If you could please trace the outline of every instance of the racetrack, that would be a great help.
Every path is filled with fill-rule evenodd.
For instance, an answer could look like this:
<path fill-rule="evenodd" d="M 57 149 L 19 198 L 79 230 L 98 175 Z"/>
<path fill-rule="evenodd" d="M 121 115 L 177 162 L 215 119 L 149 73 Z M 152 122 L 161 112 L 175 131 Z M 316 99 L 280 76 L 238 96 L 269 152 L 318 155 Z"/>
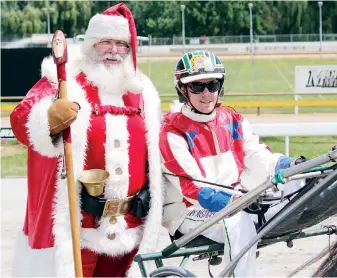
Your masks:
<path fill-rule="evenodd" d="M 11 266 L 12 248 L 16 234 L 21 229 L 24 218 L 24 214 L 26 206 L 26 196 L 27 192 L 26 185 L 26 179 L 12 179 L 1 179 L 1 267 L 1 276 L 11 276 Z M 295 240 L 293 248 L 289 249 L 285 243 L 278 243 L 260 250 L 260 255 L 258 259 L 257 276 L 264 277 L 285 277 L 296 268 L 319 252 L 328 245 L 329 236 L 319 236 L 305 239 Z M 258 116 L 250 114 L 245 115 L 251 123 L 264 123 L 323 122 L 337 122 L 337 113 L 323 113 L 321 114 L 302 114 L 298 115 L 288 114 L 266 114 Z M 207 260 L 195 262 L 190 261 L 187 265 L 187 268 L 198 276 L 204 277 L 208 276 L 207 264 Z M 161 250 L 169 244 L 170 240 L 165 229 L 161 229 L 160 243 L 156 251 Z M 298 273 L 297 277 L 310 276 L 316 268 L 319 263 L 310 265 L 306 270 Z M 332 224 L 337 225 L 337 216 L 326 220 L 317 226 Z M 9 117 L 1 117 L 1 127 L 9 127 Z M 220 266 L 212 267 L 212 273 L 216 274 L 223 268 Z M 178 265 L 179 261 L 175 259 L 166 260 L 174 265 Z M 335 240 L 337 236 L 332 236 L 330 240 Z"/>
<path fill-rule="evenodd" d="M 1 262 L 1 277 L 11 276 L 11 261 L 13 246 L 16 234 L 22 227 L 26 205 L 26 198 L 27 192 L 26 183 L 26 179 L 22 178 L 12 179 L 1 179 Z M 264 277 L 285 277 L 293 270 L 307 260 L 311 258 L 321 250 L 328 245 L 329 236 L 318 236 L 305 239 L 295 240 L 293 248 L 289 249 L 285 243 L 278 243 L 260 250 L 260 256 L 258 260 L 257 276 Z M 204 277 L 208 276 L 207 261 L 202 261 L 194 262 L 190 261 L 187 265 L 188 269 L 200 277 Z M 170 242 L 167 232 L 162 228 L 160 238 L 160 243 L 157 249 L 159 251 L 166 247 Z M 299 273 L 296 277 L 307 277 L 314 271 L 318 263 L 310 265 L 308 269 Z M 337 215 L 322 222 L 319 226 L 330 224 L 337 225 Z M 213 274 L 216 274 L 223 268 L 218 266 L 212 269 Z M 169 259 L 170 264 L 177 265 L 177 259 Z M 336 236 L 332 235 L 330 240 L 335 240 Z"/>

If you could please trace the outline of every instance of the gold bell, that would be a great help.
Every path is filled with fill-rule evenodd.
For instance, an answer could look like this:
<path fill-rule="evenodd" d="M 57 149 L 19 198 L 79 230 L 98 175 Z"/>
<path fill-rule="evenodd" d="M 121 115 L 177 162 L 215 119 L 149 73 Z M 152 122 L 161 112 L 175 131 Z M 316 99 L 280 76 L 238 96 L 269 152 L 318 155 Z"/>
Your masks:
<path fill-rule="evenodd" d="M 87 170 L 83 171 L 81 176 L 79 180 L 86 188 L 89 195 L 96 197 L 101 195 L 103 193 L 104 187 L 104 183 L 110 176 L 109 172 L 105 170 L 99 169 L 89 169 L 91 170 Z"/>

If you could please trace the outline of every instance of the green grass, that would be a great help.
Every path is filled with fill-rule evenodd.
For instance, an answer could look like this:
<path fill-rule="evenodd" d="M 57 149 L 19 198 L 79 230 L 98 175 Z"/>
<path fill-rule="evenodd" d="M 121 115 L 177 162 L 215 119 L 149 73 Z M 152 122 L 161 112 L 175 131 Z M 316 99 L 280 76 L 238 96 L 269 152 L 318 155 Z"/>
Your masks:
<path fill-rule="evenodd" d="M 27 170 L 27 148 L 19 143 L 18 141 L 14 140 L 10 140 L 2 139 L 1 142 L 1 177 L 22 176 L 26 176 Z"/>
<path fill-rule="evenodd" d="M 225 92 L 238 93 L 258 93 L 293 92 L 294 84 L 294 74 L 295 66 L 308 65 L 337 65 L 337 59 L 313 59 L 307 58 L 305 59 L 276 59 L 254 60 L 253 62 L 250 60 L 222 60 L 225 66 L 226 71 Z M 174 78 L 174 70 L 176 62 L 165 61 L 163 62 L 157 62 L 153 61 L 151 64 L 151 78 L 158 91 L 161 94 L 176 94 L 173 84 Z M 139 66 L 145 74 L 149 73 L 149 66 L 148 62 L 142 62 Z M 251 99 L 251 97 L 240 97 L 242 100 L 247 99 Z"/>
<path fill-rule="evenodd" d="M 21 177 L 26 176 L 27 172 L 27 165 L 26 163 L 27 159 L 26 152 L 18 154 L 4 157 L 2 157 L 1 162 L 1 177 Z"/>
<path fill-rule="evenodd" d="M 222 59 L 226 69 L 225 94 L 223 102 L 229 101 L 270 100 L 292 100 L 294 96 L 256 96 L 255 93 L 293 93 L 294 87 L 294 74 L 295 66 L 308 65 L 337 65 L 337 59 L 312 59 L 308 58 L 292 59 L 272 59 L 248 60 L 230 60 Z M 173 97 L 161 97 L 161 101 L 170 101 L 177 98 L 176 91 L 174 87 L 174 70 L 176 61 L 161 61 L 163 62 L 151 61 L 151 78 L 160 95 L 165 95 L 169 94 Z M 336 107 L 300 107 L 300 113 L 325 112 L 336 112 Z M 261 109 L 261 113 L 293 113 L 294 107 L 266 107 Z M 335 95 L 305 95 L 301 97 L 304 99 L 337 99 L 337 94 Z M 146 74 L 149 75 L 149 65 L 146 61 L 139 64 L 140 69 Z M 256 113 L 257 108 L 237 108 L 237 111 L 243 113 Z M 226 96 L 226 93 L 243 93 L 252 94 L 249 96 Z M 1 116 L 8 116 L 9 112 L 2 111 Z"/>
<path fill-rule="evenodd" d="M 321 155 L 331 150 L 332 146 L 337 145 L 337 136 L 326 136 L 322 137 L 290 137 L 290 156 L 295 157 L 299 157 L 301 154 L 308 158 L 313 158 L 317 156 Z M 8 143 L 2 144 L 1 165 L 1 177 L 24 176 L 27 174 L 26 167 L 26 149 L 13 140 Z M 260 140 L 272 148 L 270 149 L 274 152 L 284 153 L 284 137 L 265 137 Z M 12 151 L 14 146 L 17 150 Z M 9 147 L 11 151 L 7 151 Z"/>
<path fill-rule="evenodd" d="M 225 93 L 251 93 L 251 96 L 230 97 L 225 95 L 224 102 L 227 100 L 283 100 L 292 99 L 292 96 L 276 96 L 262 97 L 254 96 L 255 93 L 293 92 L 294 80 L 294 70 L 296 65 L 337 65 L 337 59 L 291 59 L 257 60 L 253 62 L 250 60 L 222 60 L 226 68 L 227 77 L 225 83 Z M 332 146 L 337 144 L 337 137 L 290 137 L 290 156 L 296 156 L 303 155 L 309 157 L 314 157 L 324 153 L 330 150 Z M 5 148 L 15 147 L 16 141 L 10 141 L 9 146 L 3 143 L 1 158 L 1 176 L 26 176 L 26 149 L 18 146 L 19 151 L 10 152 L 6 154 Z M 172 62 L 151 62 L 151 78 L 158 91 L 162 94 L 169 94 L 176 95 L 173 83 L 173 75 L 176 61 Z M 261 139 L 272 148 L 273 152 L 284 152 L 284 137 L 267 137 Z M 300 113 L 319 112 L 336 112 L 336 107 L 300 107 Z M 293 113 L 294 108 L 289 107 L 262 108 L 260 113 Z M 311 96 L 303 96 L 304 99 L 337 99 L 337 95 L 323 95 L 321 96 L 313 95 Z M 243 113 L 257 113 L 255 108 L 240 108 L 236 111 Z M 140 68 L 148 75 L 148 62 L 140 63 Z M 1 116 L 7 116 L 10 114 L 2 111 Z M 166 99 L 162 98 L 162 100 L 171 100 L 172 98 Z"/>
<path fill-rule="evenodd" d="M 222 59 L 226 69 L 226 79 L 224 87 L 225 95 L 222 102 L 230 101 L 269 100 L 294 100 L 293 96 L 255 96 L 254 93 L 293 93 L 294 89 L 294 76 L 295 66 L 312 65 L 337 65 L 337 59 L 313 59 L 308 58 L 304 59 L 281 59 L 249 60 L 228 60 Z M 176 98 L 176 92 L 173 86 L 175 62 L 165 61 L 163 62 L 151 62 L 151 78 L 159 93 L 163 95 L 171 94 L 175 98 L 169 97 L 162 97 L 161 101 L 170 101 Z M 325 112 L 336 112 L 336 107 L 300 107 L 300 113 Z M 276 107 L 274 108 L 261 108 L 262 113 L 293 113 L 294 107 Z M 337 99 L 337 94 L 335 95 L 307 95 L 301 97 L 304 99 Z M 142 62 L 139 66 L 145 74 L 149 74 L 149 66 L 148 62 Z M 256 113 L 256 108 L 239 108 L 238 111 L 244 113 Z M 226 93 L 247 93 L 252 96 L 226 96 Z"/>
<path fill-rule="evenodd" d="M 295 137 L 290 137 L 290 145 L 289 150 L 290 156 L 295 157 L 299 157 L 301 154 L 307 158 L 313 158 L 323 154 L 331 150 L 334 145 L 337 145 L 337 136 L 314 136 L 310 137 L 304 136 L 299 136 Z M 261 141 L 267 144 L 271 148 L 272 152 L 276 152 L 285 153 L 285 137 L 262 137 Z"/>

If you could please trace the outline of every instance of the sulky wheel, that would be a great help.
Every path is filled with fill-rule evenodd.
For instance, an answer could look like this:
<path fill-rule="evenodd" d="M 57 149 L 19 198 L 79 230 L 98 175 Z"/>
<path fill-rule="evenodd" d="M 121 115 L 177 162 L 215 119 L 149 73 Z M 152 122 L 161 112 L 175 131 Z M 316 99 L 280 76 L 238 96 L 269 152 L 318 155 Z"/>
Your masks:
<path fill-rule="evenodd" d="M 183 268 L 174 266 L 165 266 L 157 269 L 150 273 L 150 277 L 196 277 L 196 275 L 189 271 Z"/>

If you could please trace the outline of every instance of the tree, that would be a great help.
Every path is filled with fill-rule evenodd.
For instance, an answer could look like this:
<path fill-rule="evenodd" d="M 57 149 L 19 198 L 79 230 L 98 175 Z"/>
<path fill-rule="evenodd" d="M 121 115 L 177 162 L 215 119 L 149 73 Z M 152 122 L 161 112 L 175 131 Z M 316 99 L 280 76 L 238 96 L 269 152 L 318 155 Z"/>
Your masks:
<path fill-rule="evenodd" d="M 146 36 L 150 34 L 154 37 L 171 37 L 176 34 L 181 30 L 180 15 L 180 6 L 177 1 L 163 1 L 141 2 L 132 2 L 128 5 L 130 9 L 133 13 L 137 27 L 138 34 L 142 36 Z"/>
<path fill-rule="evenodd" d="M 282 20 L 279 21 L 279 27 L 277 30 L 277 34 L 299 34 L 303 33 L 303 24 L 305 24 L 304 20 L 308 5 L 307 1 L 298 1 L 296 2 L 276 2 L 276 7 L 279 11 L 282 16 Z"/>
<path fill-rule="evenodd" d="M 51 6 L 54 8 L 54 13 L 51 14 L 52 21 L 52 25 L 51 29 L 53 33 L 58 29 L 62 30 L 66 35 L 68 37 L 74 37 L 79 34 L 84 34 L 85 30 L 92 15 L 91 10 L 91 2 L 85 1 L 54 1 Z"/>
<path fill-rule="evenodd" d="M 171 38 L 175 36 L 181 37 L 182 33 L 181 3 L 185 5 L 185 32 L 187 37 L 215 36 L 248 35 L 250 27 L 248 1 L 187 1 L 179 0 L 177 1 L 129 1 L 125 2 L 134 15 L 138 35 L 145 36 L 151 34 L 153 38 L 166 37 Z M 84 34 L 90 19 L 94 14 L 102 12 L 109 7 L 120 2 L 118 1 L 46 1 L 1 1 L 1 39 L 4 40 L 27 36 L 34 33 L 47 33 L 47 16 L 42 10 L 46 7 L 54 8 L 54 12 L 50 14 L 51 22 L 51 33 L 60 28 L 68 37 L 73 37 L 79 34 Z M 292 2 L 288 1 L 253 1 L 253 15 L 254 35 L 315 33 L 319 33 L 319 10 L 317 2 L 304 0 Z M 323 33 L 337 33 L 337 1 L 325 1 L 322 8 L 323 16 Z"/>
<path fill-rule="evenodd" d="M 20 36 L 20 28 L 22 15 L 22 11 L 18 8 L 17 0 L 12 2 L 1 2 L 1 39 L 3 40 L 12 39 L 12 38 Z"/>
<path fill-rule="evenodd" d="M 45 29 L 46 25 L 42 18 L 42 13 L 41 9 L 35 7 L 34 2 L 23 3 L 16 1 L 11 2 L 1 2 L 1 18 L 2 16 L 1 25 L 1 37 L 3 40 L 29 36 L 34 33 L 41 33 Z"/>
<path fill-rule="evenodd" d="M 43 33 L 46 27 L 46 23 L 43 21 L 42 16 L 43 18 L 43 13 L 41 9 L 34 7 L 33 2 L 32 3 L 28 3 L 24 8 L 23 10 L 23 14 L 21 18 L 22 19 L 21 24 L 21 31 L 23 36 L 27 36 L 32 34 L 35 33 Z"/>

